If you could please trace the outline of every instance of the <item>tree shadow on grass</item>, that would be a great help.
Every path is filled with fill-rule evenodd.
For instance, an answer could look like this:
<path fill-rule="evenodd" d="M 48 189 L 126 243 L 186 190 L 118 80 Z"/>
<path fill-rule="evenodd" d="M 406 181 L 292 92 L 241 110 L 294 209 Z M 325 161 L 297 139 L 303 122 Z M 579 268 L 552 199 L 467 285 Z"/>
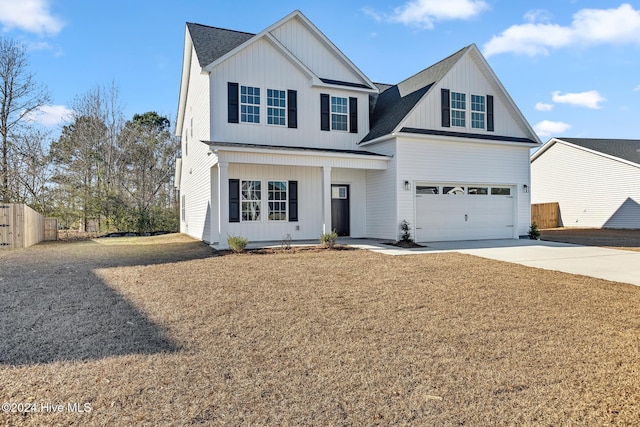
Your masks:
<path fill-rule="evenodd" d="M 179 351 L 180 345 L 171 340 L 167 330 L 151 321 L 135 306 L 101 280 L 95 273 L 95 269 L 142 265 L 151 265 L 211 257 L 212 251 L 200 242 L 185 242 L 143 245 L 119 244 L 110 241 L 108 245 L 87 241 L 62 244 L 39 245 L 28 249 L 5 252 L 0 255 L 0 335 L 0 364 L 19 365 L 75 360 L 92 360 L 115 356 L 134 354 L 150 354 Z"/>

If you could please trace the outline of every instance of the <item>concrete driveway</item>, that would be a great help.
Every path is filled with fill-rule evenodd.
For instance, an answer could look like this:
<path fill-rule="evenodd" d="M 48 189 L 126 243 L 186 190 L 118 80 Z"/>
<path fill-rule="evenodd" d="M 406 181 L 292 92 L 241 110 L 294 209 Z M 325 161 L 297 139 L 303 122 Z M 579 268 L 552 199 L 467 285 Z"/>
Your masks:
<path fill-rule="evenodd" d="M 369 240 L 357 242 L 360 239 L 353 239 L 345 244 L 391 255 L 406 255 L 453 251 L 491 259 L 515 263 L 533 267 L 589 276 L 602 279 L 626 283 L 640 286 L 640 252 L 627 251 L 591 246 L 584 246 L 562 243 L 522 239 L 489 240 L 446 242 L 432 242 L 424 243 L 425 248 L 408 249 L 397 248 Z"/>

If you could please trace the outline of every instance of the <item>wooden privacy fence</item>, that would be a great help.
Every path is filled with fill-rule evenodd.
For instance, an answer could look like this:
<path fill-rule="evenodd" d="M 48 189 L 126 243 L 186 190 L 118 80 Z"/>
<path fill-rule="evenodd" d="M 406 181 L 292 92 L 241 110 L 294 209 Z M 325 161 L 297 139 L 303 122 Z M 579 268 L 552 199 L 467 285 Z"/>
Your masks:
<path fill-rule="evenodd" d="M 559 204 L 556 202 L 549 203 L 533 204 L 531 206 L 531 222 L 536 224 L 540 229 L 553 228 L 557 228 L 559 225 Z"/>
<path fill-rule="evenodd" d="M 0 249 L 12 249 L 25 248 L 36 244 L 44 240 L 57 240 L 57 218 L 45 218 L 40 214 L 27 206 L 23 204 L 0 204 Z M 55 230 L 50 229 L 55 226 Z"/>

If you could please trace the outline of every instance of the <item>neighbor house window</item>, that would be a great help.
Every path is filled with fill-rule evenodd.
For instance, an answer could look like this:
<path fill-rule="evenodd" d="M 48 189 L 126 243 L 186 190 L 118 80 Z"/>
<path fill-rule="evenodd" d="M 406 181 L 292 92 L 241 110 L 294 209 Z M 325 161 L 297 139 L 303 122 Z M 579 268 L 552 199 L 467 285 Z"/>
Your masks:
<path fill-rule="evenodd" d="M 287 221 L 287 181 L 268 181 L 268 219 L 272 221 Z"/>
<path fill-rule="evenodd" d="M 271 125 L 278 125 L 283 126 L 285 125 L 286 103 L 286 92 L 281 90 L 267 89 L 267 123 Z"/>
<path fill-rule="evenodd" d="M 241 110 L 241 122 L 252 123 L 260 123 L 260 88 L 245 86 L 241 86 L 240 106 Z"/>
<path fill-rule="evenodd" d="M 241 201 L 242 221 L 261 221 L 261 202 L 262 198 L 261 191 L 261 181 L 242 181 L 241 196 Z"/>
<path fill-rule="evenodd" d="M 485 129 L 485 97 L 477 95 L 471 95 L 471 116 L 472 128 L 479 129 Z"/>
<path fill-rule="evenodd" d="M 466 94 L 451 91 L 451 125 L 459 127 L 466 127 Z"/>
<path fill-rule="evenodd" d="M 348 112 L 348 99 L 340 97 L 335 97 L 331 96 L 331 130 L 340 130 L 345 131 L 347 130 Z"/>

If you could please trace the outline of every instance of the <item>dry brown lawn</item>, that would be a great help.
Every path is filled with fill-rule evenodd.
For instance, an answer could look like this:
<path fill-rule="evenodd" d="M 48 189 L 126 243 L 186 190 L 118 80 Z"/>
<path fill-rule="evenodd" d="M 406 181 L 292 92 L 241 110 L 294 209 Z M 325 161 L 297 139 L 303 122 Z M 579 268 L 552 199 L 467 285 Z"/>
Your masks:
<path fill-rule="evenodd" d="M 589 246 L 601 246 L 634 251 L 640 251 L 640 230 L 634 229 L 599 229 L 558 228 L 550 229 L 540 230 L 542 240 L 570 243 Z"/>
<path fill-rule="evenodd" d="M 0 402 L 89 405 L 91 412 L 33 413 L 0 413 L 0 425 L 420 425 L 578 425 L 609 426 L 638 425 L 640 410 L 640 287 L 532 268 L 453 253 L 392 257 L 359 250 L 325 250 L 215 256 L 209 248 L 180 235 L 50 244 L 0 254 Z"/>

